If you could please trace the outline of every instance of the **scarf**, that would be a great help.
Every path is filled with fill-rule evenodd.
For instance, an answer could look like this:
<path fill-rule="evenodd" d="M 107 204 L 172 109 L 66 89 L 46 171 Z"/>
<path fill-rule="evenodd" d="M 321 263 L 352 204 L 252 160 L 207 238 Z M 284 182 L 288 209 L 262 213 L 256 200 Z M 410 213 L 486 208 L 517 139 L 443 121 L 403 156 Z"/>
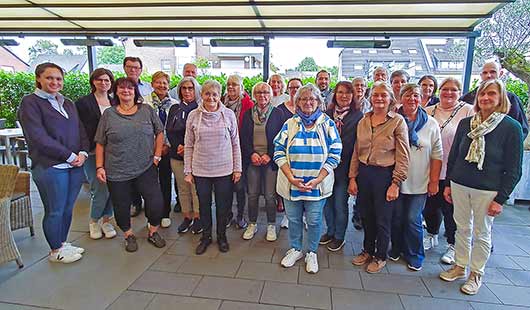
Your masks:
<path fill-rule="evenodd" d="M 236 116 L 236 119 L 239 121 L 242 108 L 242 97 L 241 95 L 236 98 L 235 100 L 231 101 L 228 96 L 229 95 L 226 95 L 223 101 L 226 107 L 233 111 Z"/>
<path fill-rule="evenodd" d="M 342 126 L 344 125 L 343 120 L 350 110 L 350 106 L 349 105 L 345 107 L 342 108 L 335 104 L 335 108 L 333 114 L 333 118 L 337 128 L 339 134 L 342 134 Z"/>
<path fill-rule="evenodd" d="M 402 106 L 399 108 L 398 113 L 402 115 L 404 118 L 408 128 L 409 140 L 410 145 L 417 147 L 421 147 L 418 142 L 419 138 L 417 133 L 421 130 L 426 123 L 428 119 L 428 115 L 424 109 L 419 105 L 417 112 L 415 121 L 411 121 L 404 115 Z"/>
<path fill-rule="evenodd" d="M 273 107 L 273 106 L 270 102 L 264 111 L 260 110 L 257 104 L 252 107 L 252 114 L 254 123 L 259 125 L 263 125 L 268 119 L 272 111 Z"/>
<path fill-rule="evenodd" d="M 166 123 L 167 117 L 167 109 L 171 106 L 172 100 L 171 102 L 171 97 L 167 96 L 164 99 L 160 100 L 158 96 L 155 92 L 152 92 L 151 94 L 153 105 L 157 110 L 158 111 L 159 117 L 163 125 L 167 124 Z"/>
<path fill-rule="evenodd" d="M 312 114 L 308 115 L 304 114 L 299 108 L 296 109 L 296 113 L 301 119 L 304 126 L 312 126 L 320 116 L 322 113 L 321 109 L 318 106 L 317 108 Z"/>
<path fill-rule="evenodd" d="M 478 170 L 483 170 L 483 164 L 485 156 L 485 140 L 484 136 L 494 130 L 503 119 L 505 114 L 497 112 L 493 112 L 487 119 L 483 121 L 480 113 L 476 113 L 472 118 L 470 124 L 470 131 L 467 135 L 472 141 L 465 159 L 466 160 L 471 163 L 477 163 Z"/>

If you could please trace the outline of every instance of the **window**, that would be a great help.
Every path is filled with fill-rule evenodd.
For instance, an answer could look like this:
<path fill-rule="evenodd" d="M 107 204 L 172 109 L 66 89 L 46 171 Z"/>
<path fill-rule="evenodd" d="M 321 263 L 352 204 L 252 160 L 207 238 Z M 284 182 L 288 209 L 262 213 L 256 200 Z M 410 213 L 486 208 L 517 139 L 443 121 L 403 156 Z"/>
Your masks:
<path fill-rule="evenodd" d="M 363 65 L 359 64 L 355 64 L 354 66 L 354 70 L 363 70 Z"/>
<path fill-rule="evenodd" d="M 371 49 L 367 52 L 369 52 L 369 54 L 377 54 L 377 50 L 373 49 Z"/>
<path fill-rule="evenodd" d="M 417 50 L 415 49 L 410 49 L 408 50 L 409 54 L 417 54 Z"/>
<path fill-rule="evenodd" d="M 161 71 L 167 72 L 171 72 L 171 60 L 169 59 L 161 59 Z"/>
<path fill-rule="evenodd" d="M 353 54 L 360 54 L 363 52 L 360 50 L 353 50 Z"/>
<path fill-rule="evenodd" d="M 401 50 L 399 49 L 393 49 L 392 52 L 394 54 L 401 54 Z"/>
<path fill-rule="evenodd" d="M 416 64 L 415 69 L 419 71 L 423 70 L 422 66 L 421 65 L 417 65 Z"/>

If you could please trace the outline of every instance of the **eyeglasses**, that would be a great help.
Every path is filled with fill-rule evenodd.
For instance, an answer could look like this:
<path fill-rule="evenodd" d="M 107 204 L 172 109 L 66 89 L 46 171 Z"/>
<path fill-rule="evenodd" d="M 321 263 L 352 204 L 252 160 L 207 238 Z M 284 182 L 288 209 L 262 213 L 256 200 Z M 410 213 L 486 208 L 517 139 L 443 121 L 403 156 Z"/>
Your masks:
<path fill-rule="evenodd" d="M 317 98 L 313 97 L 303 97 L 305 98 L 301 98 L 298 100 L 304 103 L 309 102 L 309 101 L 312 102 L 316 102 L 317 100 Z"/>
<path fill-rule="evenodd" d="M 132 66 L 126 65 L 125 68 L 129 70 L 140 70 L 143 69 L 139 66 Z"/>
<path fill-rule="evenodd" d="M 193 86 L 191 87 L 181 87 L 181 91 L 194 91 L 194 87 Z"/>
<path fill-rule="evenodd" d="M 255 94 L 258 95 L 270 95 L 270 92 L 268 91 L 256 91 Z"/>
<path fill-rule="evenodd" d="M 105 79 L 98 78 L 94 79 L 94 81 L 101 82 L 109 83 L 112 82 L 108 79 Z"/>

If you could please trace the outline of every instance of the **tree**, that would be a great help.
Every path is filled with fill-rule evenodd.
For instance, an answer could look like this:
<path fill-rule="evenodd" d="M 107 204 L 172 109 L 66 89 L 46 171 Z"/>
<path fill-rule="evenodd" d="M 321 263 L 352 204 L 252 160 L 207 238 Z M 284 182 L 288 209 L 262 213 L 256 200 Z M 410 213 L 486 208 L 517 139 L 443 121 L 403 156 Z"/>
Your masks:
<path fill-rule="evenodd" d="M 102 47 L 97 49 L 97 56 L 96 56 L 98 64 L 122 64 L 123 60 L 125 57 L 125 48 L 119 45 L 110 46 Z"/>
<path fill-rule="evenodd" d="M 316 63 L 313 57 L 304 57 L 306 58 L 302 59 L 296 68 L 297 71 L 308 71 L 313 72 L 318 71 L 319 68 Z"/>
<path fill-rule="evenodd" d="M 49 40 L 40 39 L 36 41 L 36 42 L 33 46 L 29 47 L 28 52 L 29 52 L 30 62 L 34 60 L 36 58 L 41 55 L 58 55 L 58 45 Z"/>

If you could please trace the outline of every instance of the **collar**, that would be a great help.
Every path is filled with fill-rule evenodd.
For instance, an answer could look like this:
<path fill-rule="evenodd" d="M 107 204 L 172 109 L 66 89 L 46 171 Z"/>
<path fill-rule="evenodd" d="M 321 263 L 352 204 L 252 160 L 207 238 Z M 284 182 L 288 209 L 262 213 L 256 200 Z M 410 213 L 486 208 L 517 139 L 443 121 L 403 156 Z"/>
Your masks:
<path fill-rule="evenodd" d="M 64 96 L 58 92 L 56 96 L 55 96 L 38 88 L 36 88 L 34 92 L 34 94 L 43 99 L 49 100 L 53 100 L 59 102 L 61 105 L 64 101 Z"/>
<path fill-rule="evenodd" d="M 387 116 L 391 118 L 393 118 L 397 117 L 398 114 L 396 112 L 392 111 L 388 111 L 386 115 Z M 370 111 L 365 114 L 369 117 L 373 115 L 375 113 L 372 111 Z"/>

